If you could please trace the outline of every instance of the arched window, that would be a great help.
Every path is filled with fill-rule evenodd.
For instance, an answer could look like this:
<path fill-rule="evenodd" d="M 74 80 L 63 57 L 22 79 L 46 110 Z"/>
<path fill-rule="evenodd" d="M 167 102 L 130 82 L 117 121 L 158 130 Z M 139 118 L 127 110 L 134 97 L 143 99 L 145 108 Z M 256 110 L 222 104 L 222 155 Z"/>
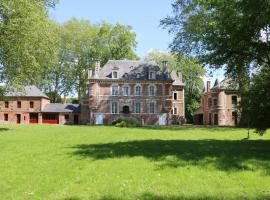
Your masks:
<path fill-rule="evenodd" d="M 140 85 L 136 85 L 135 88 L 135 95 L 137 96 L 141 96 L 141 86 Z"/>
<path fill-rule="evenodd" d="M 149 96 L 155 96 L 155 86 L 151 85 L 149 87 Z"/>
<path fill-rule="evenodd" d="M 123 88 L 123 94 L 124 96 L 128 96 L 129 94 L 129 86 L 128 85 L 124 85 Z"/>
<path fill-rule="evenodd" d="M 112 85 L 112 96 L 117 96 L 118 94 L 118 85 Z"/>

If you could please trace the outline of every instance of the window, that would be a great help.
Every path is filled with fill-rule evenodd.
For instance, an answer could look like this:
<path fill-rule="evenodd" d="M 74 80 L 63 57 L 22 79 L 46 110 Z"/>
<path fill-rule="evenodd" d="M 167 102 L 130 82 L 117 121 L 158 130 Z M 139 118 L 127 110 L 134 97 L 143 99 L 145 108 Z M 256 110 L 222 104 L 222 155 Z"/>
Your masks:
<path fill-rule="evenodd" d="M 112 96 L 117 96 L 118 94 L 118 85 L 113 85 L 112 88 Z"/>
<path fill-rule="evenodd" d="M 118 77 L 117 71 L 113 71 L 112 76 L 113 74 L 113 79 L 117 79 Z"/>
<path fill-rule="evenodd" d="M 5 101 L 5 108 L 9 108 L 9 102 L 7 101 Z"/>
<path fill-rule="evenodd" d="M 8 114 L 4 114 L 4 121 L 8 121 Z"/>
<path fill-rule="evenodd" d="M 237 119 L 238 117 L 237 111 L 233 111 L 232 113 L 232 117 L 233 119 Z"/>
<path fill-rule="evenodd" d="M 140 73 L 136 74 L 136 78 L 139 79 L 140 78 L 140 74 L 138 74 Z"/>
<path fill-rule="evenodd" d="M 155 87 L 154 86 L 150 86 L 149 89 L 149 96 L 155 96 Z"/>
<path fill-rule="evenodd" d="M 216 98 L 214 99 L 213 100 L 213 105 L 216 106 L 217 106 L 218 102 L 217 98 Z"/>
<path fill-rule="evenodd" d="M 141 96 L 141 86 L 136 86 L 135 89 L 135 95 L 137 96 Z"/>
<path fill-rule="evenodd" d="M 118 112 L 118 106 L 117 102 L 112 102 L 112 107 L 111 105 L 112 113 L 113 114 L 117 114 Z"/>
<path fill-rule="evenodd" d="M 177 108 L 175 106 L 172 111 L 173 116 L 174 115 L 177 115 Z"/>
<path fill-rule="evenodd" d="M 17 108 L 21 108 L 21 101 L 18 101 L 17 104 Z"/>
<path fill-rule="evenodd" d="M 124 86 L 123 89 L 123 94 L 124 96 L 128 96 L 129 94 L 129 87 L 128 86 Z"/>
<path fill-rule="evenodd" d="M 177 100 L 177 92 L 174 92 L 173 95 L 173 99 L 176 100 Z"/>
<path fill-rule="evenodd" d="M 141 113 L 141 103 L 137 102 L 136 104 L 135 102 L 135 113 Z"/>
<path fill-rule="evenodd" d="M 30 101 L 30 108 L 34 108 L 34 102 L 32 101 Z"/>
<path fill-rule="evenodd" d="M 212 99 L 210 98 L 208 98 L 208 107 L 211 107 L 212 105 Z"/>
<path fill-rule="evenodd" d="M 152 71 L 150 71 L 149 74 L 149 79 L 155 79 L 155 73 Z"/>
<path fill-rule="evenodd" d="M 69 121 L 69 115 L 67 113 L 65 116 L 65 121 Z"/>
<path fill-rule="evenodd" d="M 149 104 L 149 112 L 151 113 L 155 113 L 155 102 L 154 104 L 153 102 Z"/>
<path fill-rule="evenodd" d="M 237 105 L 237 96 L 233 96 L 231 97 L 232 99 L 232 103 L 233 105 Z"/>

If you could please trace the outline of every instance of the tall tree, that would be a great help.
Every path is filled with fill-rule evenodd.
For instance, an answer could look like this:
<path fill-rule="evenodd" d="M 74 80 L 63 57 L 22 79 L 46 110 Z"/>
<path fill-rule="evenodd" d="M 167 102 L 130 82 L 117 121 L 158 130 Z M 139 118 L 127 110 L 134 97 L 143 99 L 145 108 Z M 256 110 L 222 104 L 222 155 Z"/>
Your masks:
<path fill-rule="evenodd" d="M 78 20 L 74 18 L 60 26 L 59 30 L 60 40 L 59 47 L 60 45 L 59 57 L 58 55 L 59 60 L 55 67 L 52 69 L 47 77 L 49 89 L 49 93 L 54 102 L 56 100 L 58 95 L 68 94 L 71 92 L 78 93 L 78 99 L 83 98 L 87 91 L 87 71 L 90 67 L 94 67 L 94 61 L 99 58 L 104 65 L 109 59 L 132 59 L 137 58 L 134 49 L 136 46 L 136 36 L 130 27 L 121 25 L 120 24 L 112 25 L 107 23 L 103 23 L 99 25 L 94 25 L 86 20 Z"/>
<path fill-rule="evenodd" d="M 240 93 L 243 101 L 246 101 L 244 95 L 248 89 L 250 66 L 270 66 L 270 41 L 264 40 L 269 36 L 270 18 L 270 2 L 266 0 L 222 0 L 216 1 L 194 0 L 175 0 L 173 4 L 173 16 L 165 18 L 161 22 L 162 25 L 175 35 L 173 42 L 171 45 L 172 50 L 181 53 L 191 56 L 196 55 L 204 65 L 206 64 L 213 68 L 225 67 L 227 74 L 239 81 Z"/>
<path fill-rule="evenodd" d="M 159 51 L 157 50 L 153 50 L 146 55 L 145 60 L 152 61 L 150 60 L 154 61 L 161 66 L 163 61 L 167 61 L 168 62 L 168 66 L 171 70 L 175 70 L 181 72 L 185 83 L 185 110 L 186 118 L 188 123 L 192 123 L 193 121 L 193 114 L 196 109 L 200 107 L 201 95 L 200 95 L 203 90 L 204 84 L 202 78 L 205 74 L 205 70 L 201 67 L 195 59 L 189 59 L 181 55 L 171 54 L 173 53 Z"/>
<path fill-rule="evenodd" d="M 7 85 L 13 84 L 16 85 L 22 85 L 31 84 L 42 85 L 41 81 L 49 68 L 54 64 L 57 57 L 57 34 L 55 34 L 55 26 L 49 19 L 46 7 L 51 5 L 56 1 L 23 0 L 9 1 L 11 0 L 1 0 L 0 5 L 0 59 L 1 81 L 7 83 Z"/>

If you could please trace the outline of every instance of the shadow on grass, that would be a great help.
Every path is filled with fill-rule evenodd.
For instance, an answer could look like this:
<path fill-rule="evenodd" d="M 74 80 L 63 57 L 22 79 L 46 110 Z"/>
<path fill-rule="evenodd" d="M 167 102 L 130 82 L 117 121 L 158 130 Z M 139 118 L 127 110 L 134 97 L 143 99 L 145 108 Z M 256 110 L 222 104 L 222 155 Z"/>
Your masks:
<path fill-rule="evenodd" d="M 83 144 L 71 147 L 75 149 L 72 155 L 99 160 L 112 158 L 131 157 L 141 156 L 156 162 L 158 169 L 169 167 L 173 168 L 194 166 L 205 167 L 213 167 L 223 171 L 240 170 L 249 170 L 251 171 L 264 170 L 264 173 L 270 174 L 270 141 L 266 140 L 243 140 L 239 141 L 223 140 L 140 140 L 136 141 L 132 141 L 101 144 Z"/>
<path fill-rule="evenodd" d="M 228 131 L 232 132 L 236 131 L 243 130 L 243 128 L 235 127 L 217 126 L 156 126 L 146 125 L 148 126 L 137 127 L 132 129 L 136 129 L 153 130 L 163 130 L 172 131 L 176 131 L 193 130 L 191 131 L 200 130 L 207 130 L 207 132 L 221 132 Z"/>
<path fill-rule="evenodd" d="M 158 195 L 150 193 L 144 193 L 133 199 L 144 200 L 213 200 L 228 199 L 232 200 L 245 199 L 249 199 L 248 197 L 243 195 L 243 196 L 240 195 L 237 197 L 226 198 L 221 196 L 217 197 L 211 196 L 200 196 L 200 195 L 192 197 L 185 196 L 167 195 Z M 107 196 L 103 196 L 105 197 L 101 197 L 100 200 L 124 200 L 124 198 L 118 198 Z M 254 199 L 260 200 L 265 199 L 269 199 L 269 196 L 267 195 L 259 195 Z"/>
<path fill-rule="evenodd" d="M 9 128 L 5 128 L 1 127 L 0 129 L 0 133 L 6 131 L 11 130 Z"/>

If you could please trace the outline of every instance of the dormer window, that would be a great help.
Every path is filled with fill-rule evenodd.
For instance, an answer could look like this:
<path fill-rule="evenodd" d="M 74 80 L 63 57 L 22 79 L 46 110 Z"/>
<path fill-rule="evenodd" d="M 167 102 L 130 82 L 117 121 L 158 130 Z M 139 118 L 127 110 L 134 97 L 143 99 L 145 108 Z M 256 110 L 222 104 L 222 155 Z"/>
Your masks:
<path fill-rule="evenodd" d="M 113 67 L 112 70 L 112 79 L 117 79 L 118 77 L 118 69 L 120 68 L 116 67 Z"/>
<path fill-rule="evenodd" d="M 118 74 L 117 71 L 113 71 L 112 73 L 112 77 L 113 79 L 117 79 L 118 78 Z"/>
<path fill-rule="evenodd" d="M 136 78 L 139 79 L 140 78 L 140 74 L 138 74 L 140 73 L 136 74 Z"/>
<path fill-rule="evenodd" d="M 149 74 L 149 79 L 155 79 L 155 72 L 154 71 L 150 71 Z"/>

